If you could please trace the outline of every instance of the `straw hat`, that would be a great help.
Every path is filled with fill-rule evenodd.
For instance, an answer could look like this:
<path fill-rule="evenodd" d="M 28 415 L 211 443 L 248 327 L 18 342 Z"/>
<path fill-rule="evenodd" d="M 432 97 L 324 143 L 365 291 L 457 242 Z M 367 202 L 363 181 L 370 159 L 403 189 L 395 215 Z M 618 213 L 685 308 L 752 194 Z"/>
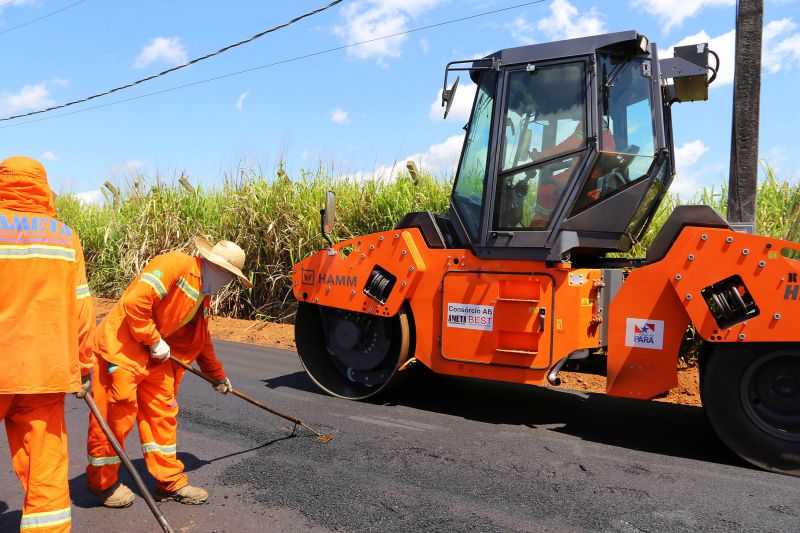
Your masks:
<path fill-rule="evenodd" d="M 253 288 L 252 284 L 242 271 L 245 260 L 245 253 L 240 247 L 231 241 L 221 240 L 213 247 L 209 241 L 202 237 L 196 237 L 195 242 L 196 246 L 201 256 L 207 260 L 223 268 L 236 275 L 247 288 Z"/>

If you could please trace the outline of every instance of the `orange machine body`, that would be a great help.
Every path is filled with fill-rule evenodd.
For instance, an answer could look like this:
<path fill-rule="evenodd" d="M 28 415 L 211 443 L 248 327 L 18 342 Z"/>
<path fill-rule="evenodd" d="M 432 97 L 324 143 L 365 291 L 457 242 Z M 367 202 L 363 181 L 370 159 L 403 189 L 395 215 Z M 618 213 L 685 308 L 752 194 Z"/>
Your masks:
<path fill-rule="evenodd" d="M 715 343 L 774 342 L 797 342 L 800 316 L 800 262 L 791 259 L 789 251 L 800 251 L 797 243 L 715 228 L 687 227 L 678 236 L 663 259 L 632 271 L 613 300 L 610 311 L 610 330 L 608 352 L 608 394 L 638 398 L 651 398 L 677 385 L 676 369 L 679 347 L 687 326 L 691 324 L 704 340 Z M 712 284 L 737 276 L 741 279 L 739 290 L 741 295 L 745 289 L 758 308 L 757 315 L 729 327 L 721 327 L 710 311 L 705 293 Z M 632 339 L 647 323 L 657 331 L 642 339 L 658 341 L 653 344 Z"/>
<path fill-rule="evenodd" d="M 414 357 L 436 373 L 528 384 L 540 383 L 556 362 L 580 350 L 602 350 L 600 329 L 605 315 L 608 319 L 608 394 L 649 400 L 677 385 L 677 361 L 680 344 L 688 325 L 693 324 L 704 339 L 714 342 L 748 342 L 796 340 L 792 325 L 800 321 L 800 283 L 795 295 L 793 282 L 800 276 L 800 263 L 782 255 L 784 249 L 800 250 L 798 244 L 720 229 L 689 227 L 683 230 L 664 258 L 647 266 L 625 270 L 626 280 L 611 301 L 610 311 L 602 309 L 602 269 L 574 269 L 570 263 L 548 263 L 541 261 L 480 259 L 465 249 L 430 249 L 417 228 L 393 230 L 343 241 L 296 264 L 293 271 L 293 292 L 298 301 L 385 317 L 395 316 L 406 305 L 414 320 Z M 717 325 L 701 293 L 704 288 L 722 278 L 739 275 L 761 310 L 757 317 L 723 330 Z M 376 265 L 397 278 L 388 299 L 382 304 L 364 292 L 367 280 Z"/>

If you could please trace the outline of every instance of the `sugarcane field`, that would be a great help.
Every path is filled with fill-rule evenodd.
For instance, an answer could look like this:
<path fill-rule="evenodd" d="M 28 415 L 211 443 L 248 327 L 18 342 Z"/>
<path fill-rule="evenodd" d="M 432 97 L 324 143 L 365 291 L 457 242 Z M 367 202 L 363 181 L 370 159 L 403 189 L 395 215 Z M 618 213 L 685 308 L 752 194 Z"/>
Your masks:
<path fill-rule="evenodd" d="M 800 531 L 800 129 L 800 107 L 791 104 L 792 88 L 800 86 L 800 11 L 793 0 L 530 0 L 311 0 L 300 2 L 98 2 L 94 0 L 0 0 L 0 44 L 7 43 L 0 93 L 0 349 L 6 364 L 0 378 L 0 532 L 553 532 Z"/>

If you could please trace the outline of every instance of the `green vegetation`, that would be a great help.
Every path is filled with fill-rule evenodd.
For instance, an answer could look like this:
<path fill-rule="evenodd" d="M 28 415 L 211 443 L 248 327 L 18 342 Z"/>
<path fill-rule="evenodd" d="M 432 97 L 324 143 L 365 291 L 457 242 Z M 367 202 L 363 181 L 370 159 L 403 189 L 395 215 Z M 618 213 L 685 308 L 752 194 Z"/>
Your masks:
<path fill-rule="evenodd" d="M 800 182 L 782 181 L 776 177 L 771 167 L 763 165 L 763 179 L 759 184 L 757 195 L 757 233 L 763 235 L 790 241 L 800 242 Z M 630 251 L 633 256 L 642 256 L 675 206 L 681 203 L 710 205 L 724 216 L 727 211 L 727 203 L 728 191 L 727 186 L 723 186 L 718 190 L 714 188 L 706 189 L 689 201 L 680 202 L 672 195 L 664 200 L 641 242 Z"/>
<path fill-rule="evenodd" d="M 404 174 L 394 181 L 367 180 L 357 181 L 331 177 L 323 170 L 304 172 L 293 181 L 280 168 L 275 178 L 253 174 L 225 182 L 221 188 L 190 191 L 180 186 L 142 180 L 122 193 L 117 205 L 85 205 L 72 196 L 62 195 L 57 200 L 59 216 L 79 233 L 83 242 L 91 288 L 96 296 L 117 298 L 150 258 L 166 251 L 178 249 L 194 254 L 193 237 L 203 235 L 213 242 L 222 238 L 234 241 L 244 248 L 248 258 L 247 271 L 251 272 L 255 288 L 248 291 L 233 283 L 214 303 L 216 314 L 246 318 L 259 317 L 283 321 L 292 319 L 294 308 L 290 282 L 291 265 L 324 246 L 319 227 L 319 211 L 327 189 L 335 190 L 338 202 L 336 238 L 343 239 L 389 229 L 407 212 L 426 210 L 443 213 L 447 211 L 452 181 L 424 175 L 416 179 Z M 758 233 L 800 242 L 800 185 L 778 180 L 770 168 L 765 166 L 765 178 L 758 191 Z M 640 257 L 678 201 L 673 196 L 663 203 L 643 240 L 630 253 Z M 724 188 L 718 192 L 712 188 L 691 201 L 710 205 L 725 213 L 727 193 Z"/>
<path fill-rule="evenodd" d="M 337 193 L 336 238 L 341 240 L 390 228 L 407 212 L 425 210 L 445 212 L 449 202 L 450 183 L 424 175 L 415 180 L 406 174 L 391 182 L 375 180 L 358 181 L 333 178 L 321 169 L 315 172 L 305 172 L 294 182 L 280 169 L 275 179 L 255 174 L 227 181 L 220 188 L 189 191 L 177 184 L 169 186 L 157 181 L 148 186 L 145 178 L 123 191 L 117 205 L 85 205 L 72 196 L 60 195 L 57 200 L 58 216 L 78 232 L 83 242 L 88 274 L 93 295 L 116 299 L 151 258 L 166 251 L 181 250 L 194 253 L 193 237 L 201 234 L 213 242 L 223 238 L 234 241 L 245 250 L 247 257 L 246 271 L 251 273 L 254 289 L 248 291 L 238 284 L 231 284 L 214 302 L 214 312 L 221 315 L 248 318 L 260 317 L 281 321 L 290 319 L 294 311 L 290 277 L 292 264 L 325 246 L 319 227 L 319 213 L 327 189 Z"/>

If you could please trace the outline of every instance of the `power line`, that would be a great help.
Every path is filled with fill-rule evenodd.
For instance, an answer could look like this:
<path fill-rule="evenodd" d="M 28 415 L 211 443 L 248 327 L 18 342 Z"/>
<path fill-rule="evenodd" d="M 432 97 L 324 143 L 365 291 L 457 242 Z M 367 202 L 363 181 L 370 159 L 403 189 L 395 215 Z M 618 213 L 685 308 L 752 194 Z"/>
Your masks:
<path fill-rule="evenodd" d="M 228 78 L 279 65 L 302 60 L 382 40 L 418 32 L 455 23 L 499 13 L 546 2 L 548 0 L 536 0 L 473 15 L 445 21 L 358 42 L 331 48 L 294 57 L 270 63 L 177 86 L 103 104 L 51 116 L 4 126 L 0 126 L 1 130 L 53 119 L 111 106 L 141 99 Z"/>
<path fill-rule="evenodd" d="M 87 0 L 79 0 L 71 4 L 29 21 L 19 25 L 0 31 L 0 35 L 6 34 L 39 21 L 47 18 L 71 8 L 82 3 Z M 12 0 L 4 4 L 0 5 L 0 8 L 15 2 L 18 0 Z"/>
<path fill-rule="evenodd" d="M 168 69 L 158 73 L 135 81 L 115 88 L 80 99 L 38 110 L 11 116 L 0 118 L 0 122 L 31 116 L 67 107 L 88 101 L 120 91 L 165 75 L 184 68 L 223 53 L 231 49 L 253 41 L 268 34 L 291 25 L 303 19 L 314 15 L 324 11 L 342 2 L 344 0 L 335 0 L 327 5 L 296 17 L 285 23 L 275 26 L 250 37 L 222 48 L 216 51 L 191 60 L 185 63 Z M 81 0 L 76 3 L 80 3 L 87 0 Z"/>

